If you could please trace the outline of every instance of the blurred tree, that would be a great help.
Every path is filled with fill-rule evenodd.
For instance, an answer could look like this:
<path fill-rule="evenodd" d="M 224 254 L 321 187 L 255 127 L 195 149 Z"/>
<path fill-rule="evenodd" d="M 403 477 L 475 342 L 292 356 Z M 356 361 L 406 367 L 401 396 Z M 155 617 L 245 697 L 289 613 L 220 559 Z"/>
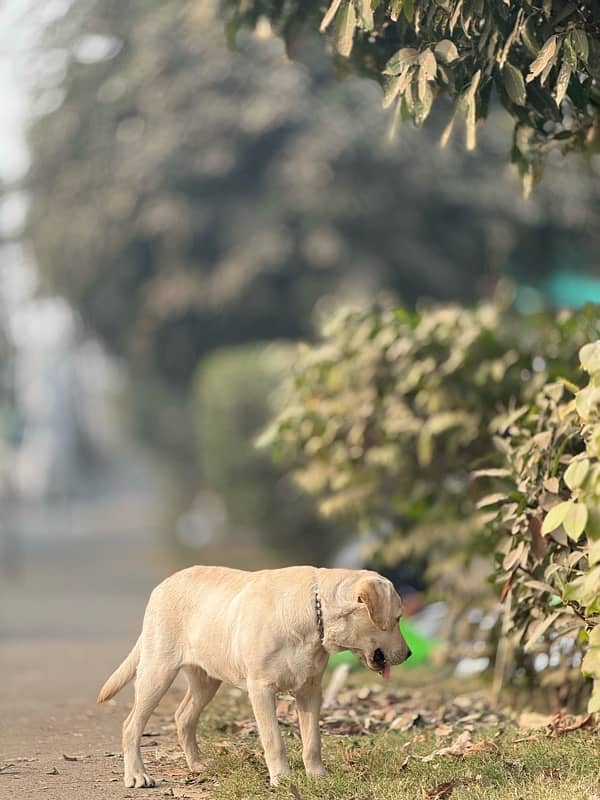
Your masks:
<path fill-rule="evenodd" d="M 311 40 L 296 43 L 303 63 L 288 63 L 277 40 L 263 41 L 249 34 L 239 35 L 239 54 L 226 52 L 222 20 L 215 20 L 211 3 L 80 0 L 47 35 L 38 66 L 44 78 L 30 135 L 32 153 L 30 230 L 45 286 L 68 297 L 90 328 L 138 373 L 165 381 L 178 392 L 188 387 L 198 360 L 214 347 L 254 340 L 303 337 L 311 334 L 311 316 L 319 298 L 371 298 L 381 287 L 394 291 L 410 306 L 421 296 L 470 301 L 488 292 L 514 254 L 539 272 L 550 268 L 538 258 L 540 232 L 550 225 L 556 238 L 583 234 L 582 247 L 593 251 L 598 190 L 589 169 L 577 166 L 549 181 L 549 193 L 539 192 L 529 205 L 518 199 L 511 179 L 499 172 L 510 131 L 503 116 L 485 128 L 477 154 L 465 153 L 461 145 L 442 152 L 434 146 L 439 130 L 407 131 L 401 143 L 386 147 L 377 89 L 370 82 L 335 81 L 330 65 Z"/>
<path fill-rule="evenodd" d="M 312 501 L 295 483 L 284 467 L 274 463 L 269 454 L 255 448 L 255 439 L 267 423 L 274 410 L 272 396 L 285 375 L 294 356 L 295 348 L 289 345 L 271 344 L 266 347 L 259 345 L 248 345 L 216 351 L 201 362 L 194 383 L 193 401 L 200 471 L 207 483 L 222 499 L 227 515 L 229 529 L 234 537 L 236 531 L 260 530 L 265 545 L 283 550 L 292 564 L 308 556 L 315 563 L 325 564 L 340 541 L 340 528 L 319 516 Z"/>
<path fill-rule="evenodd" d="M 17 434 L 15 418 L 14 373 L 14 355 L 12 346 L 6 334 L 5 325 L 0 308 L 0 461 L 2 457 L 2 452 L 6 443 L 14 440 Z"/>
<path fill-rule="evenodd" d="M 442 137 L 448 139 L 457 115 L 465 120 L 467 149 L 475 148 L 477 122 L 487 116 L 491 95 L 494 90 L 515 121 L 512 160 L 518 167 L 527 189 L 540 174 L 548 147 L 558 144 L 563 150 L 599 150 L 600 129 L 600 6 L 596 0 L 566 3 L 562 0 L 529 0 L 520 4 L 497 0 L 331 0 L 329 7 L 321 0 L 224 0 L 224 5 L 234 9 L 228 25 L 232 36 L 241 23 L 254 25 L 269 20 L 292 52 L 306 29 L 326 31 L 331 51 L 342 68 L 375 77 L 384 87 L 384 105 L 396 104 L 397 114 L 420 125 L 427 119 L 437 95 L 448 95 L 453 102 L 454 112 Z"/>

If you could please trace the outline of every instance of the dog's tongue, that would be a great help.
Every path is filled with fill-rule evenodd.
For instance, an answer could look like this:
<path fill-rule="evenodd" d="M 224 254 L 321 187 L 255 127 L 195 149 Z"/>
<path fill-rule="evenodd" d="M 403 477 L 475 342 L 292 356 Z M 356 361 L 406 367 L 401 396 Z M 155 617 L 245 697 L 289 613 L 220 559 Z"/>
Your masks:
<path fill-rule="evenodd" d="M 391 669 L 390 664 L 386 662 L 381 673 L 383 679 L 386 680 L 389 678 Z"/>

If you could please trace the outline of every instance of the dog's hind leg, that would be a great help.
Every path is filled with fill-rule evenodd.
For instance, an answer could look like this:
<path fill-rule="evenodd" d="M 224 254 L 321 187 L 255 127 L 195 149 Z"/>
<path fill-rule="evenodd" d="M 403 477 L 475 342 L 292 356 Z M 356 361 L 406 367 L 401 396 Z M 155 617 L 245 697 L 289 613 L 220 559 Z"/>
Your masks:
<path fill-rule="evenodd" d="M 159 702 L 172 683 L 177 674 L 178 670 L 140 663 L 138 669 L 135 686 L 135 697 L 133 707 L 123 726 L 124 783 L 126 787 L 150 787 L 155 785 L 154 780 L 145 772 L 140 750 L 140 740 L 149 718 Z"/>
<path fill-rule="evenodd" d="M 188 666 L 182 668 L 188 683 L 187 691 L 175 714 L 175 719 L 179 740 L 191 772 L 198 772 L 203 770 L 197 743 L 196 730 L 200 714 L 206 705 L 211 701 L 221 684 L 220 680 L 209 677 L 204 670 L 198 667 Z"/>

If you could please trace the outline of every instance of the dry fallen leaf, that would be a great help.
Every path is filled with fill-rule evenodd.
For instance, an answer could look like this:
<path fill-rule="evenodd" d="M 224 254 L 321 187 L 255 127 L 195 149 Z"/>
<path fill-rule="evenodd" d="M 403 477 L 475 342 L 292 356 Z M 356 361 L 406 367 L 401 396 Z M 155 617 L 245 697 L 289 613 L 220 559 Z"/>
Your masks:
<path fill-rule="evenodd" d="M 496 750 L 498 749 L 496 744 L 490 740 L 481 740 L 471 744 L 466 748 L 464 755 L 470 755 L 492 749 Z"/>
<path fill-rule="evenodd" d="M 531 741 L 534 741 L 539 739 L 539 735 L 530 735 L 528 736 L 519 738 L 512 741 L 513 746 L 515 744 Z"/>
<path fill-rule="evenodd" d="M 437 756 L 468 756 L 483 752 L 492 749 L 498 751 L 498 746 L 491 740 L 482 740 L 475 742 L 471 742 L 471 730 L 465 730 L 460 735 L 451 745 L 436 750 L 426 756 L 420 758 L 423 762 L 428 762 L 432 760 Z"/>
<path fill-rule="evenodd" d="M 290 786 L 290 790 L 295 800 L 304 800 L 298 789 L 296 785 L 292 783 Z"/>
<path fill-rule="evenodd" d="M 410 729 L 420 717 L 419 712 L 407 712 L 396 717 L 389 726 L 389 730 L 400 731 L 406 731 Z"/>
<path fill-rule="evenodd" d="M 440 784 L 426 792 L 425 797 L 429 800 L 445 800 L 450 797 L 454 789 L 457 785 L 456 781 L 453 780 L 446 782 Z"/>
<path fill-rule="evenodd" d="M 428 762 L 432 760 L 437 756 L 459 756 L 464 754 L 471 741 L 471 732 L 467 730 L 462 732 L 456 740 L 450 745 L 446 747 L 440 748 L 427 755 L 419 758 L 424 762 Z"/>
<path fill-rule="evenodd" d="M 558 769 L 556 768 L 549 767 L 543 769 L 543 774 L 547 777 L 554 779 L 559 779 L 560 777 L 560 773 Z"/>
<path fill-rule="evenodd" d="M 558 713 L 551 720 L 550 725 L 554 736 L 590 727 L 594 724 L 592 718 L 591 714 L 570 715 L 563 713 Z"/>

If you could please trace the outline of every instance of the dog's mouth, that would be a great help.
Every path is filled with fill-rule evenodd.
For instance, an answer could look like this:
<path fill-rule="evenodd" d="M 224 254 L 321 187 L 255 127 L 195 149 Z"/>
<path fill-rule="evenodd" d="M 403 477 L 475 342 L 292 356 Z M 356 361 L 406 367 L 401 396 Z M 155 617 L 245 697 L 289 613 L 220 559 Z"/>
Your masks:
<path fill-rule="evenodd" d="M 383 679 L 389 678 L 391 667 L 390 663 L 386 660 L 385 655 L 381 649 L 377 647 L 371 657 L 367 662 L 369 669 L 373 670 L 381 675 Z"/>

